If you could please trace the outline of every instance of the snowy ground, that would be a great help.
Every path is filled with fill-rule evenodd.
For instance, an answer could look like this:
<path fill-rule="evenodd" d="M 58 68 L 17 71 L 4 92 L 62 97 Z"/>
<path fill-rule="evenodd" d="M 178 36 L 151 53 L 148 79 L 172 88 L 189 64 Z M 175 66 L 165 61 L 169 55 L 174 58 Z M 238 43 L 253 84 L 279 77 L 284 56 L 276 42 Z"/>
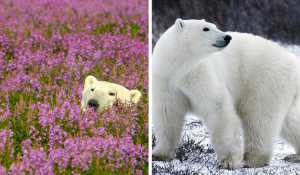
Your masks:
<path fill-rule="evenodd" d="M 204 124 L 195 116 L 187 116 L 185 122 L 185 126 L 183 130 L 182 145 L 176 150 L 176 158 L 170 162 L 158 161 L 153 161 L 152 168 L 152 174 L 221 174 L 256 174 L 260 175 L 267 174 L 273 174 L 296 175 L 300 175 L 300 163 L 292 163 L 286 162 L 282 160 L 286 155 L 290 154 L 295 153 L 292 147 L 287 144 L 283 141 L 279 139 L 275 145 L 273 151 L 273 156 L 271 160 L 270 165 L 265 167 L 259 168 L 241 168 L 234 171 L 231 171 L 217 168 L 217 156 L 212 147 L 210 143 L 209 136 Z M 300 59 L 300 46 L 294 45 L 284 45 L 285 48 L 296 55 Z M 153 139 L 153 145 L 155 145 L 155 139 Z M 242 137 L 242 134 L 239 135 Z"/>

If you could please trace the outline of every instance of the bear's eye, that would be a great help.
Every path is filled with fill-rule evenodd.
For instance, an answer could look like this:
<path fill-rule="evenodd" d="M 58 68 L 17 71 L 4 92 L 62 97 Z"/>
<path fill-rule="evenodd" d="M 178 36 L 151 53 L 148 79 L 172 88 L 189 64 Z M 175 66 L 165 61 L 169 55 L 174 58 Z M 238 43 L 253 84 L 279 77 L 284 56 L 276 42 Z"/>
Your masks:
<path fill-rule="evenodd" d="M 113 92 L 109 92 L 110 97 L 111 96 L 115 96 L 115 93 Z"/>
<path fill-rule="evenodd" d="M 209 31 L 209 28 L 203 28 L 203 31 Z"/>
<path fill-rule="evenodd" d="M 94 89 L 94 88 L 92 88 L 91 90 L 93 93 Z"/>

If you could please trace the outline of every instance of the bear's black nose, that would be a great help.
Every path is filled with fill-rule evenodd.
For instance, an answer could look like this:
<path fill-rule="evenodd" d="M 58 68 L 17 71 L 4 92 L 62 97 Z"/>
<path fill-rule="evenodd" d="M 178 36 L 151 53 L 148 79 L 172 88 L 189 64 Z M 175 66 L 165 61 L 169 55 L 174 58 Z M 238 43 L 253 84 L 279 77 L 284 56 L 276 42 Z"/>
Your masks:
<path fill-rule="evenodd" d="M 95 100 L 89 100 L 88 103 L 89 107 L 93 107 L 95 111 L 99 106 L 99 105 L 97 101 Z"/>
<path fill-rule="evenodd" d="M 224 39 L 226 43 L 226 44 L 230 44 L 229 43 L 232 38 L 230 35 L 226 35 L 224 38 Z"/>

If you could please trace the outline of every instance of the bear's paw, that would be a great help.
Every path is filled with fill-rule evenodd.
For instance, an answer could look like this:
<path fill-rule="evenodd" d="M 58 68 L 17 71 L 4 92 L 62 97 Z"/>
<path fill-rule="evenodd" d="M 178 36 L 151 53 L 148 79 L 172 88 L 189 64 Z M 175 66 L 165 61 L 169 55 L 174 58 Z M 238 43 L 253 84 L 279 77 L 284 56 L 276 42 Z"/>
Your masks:
<path fill-rule="evenodd" d="M 269 165 L 270 157 L 270 155 L 268 154 L 264 155 L 258 154 L 252 154 L 248 152 L 244 154 L 244 160 L 243 158 L 244 163 L 243 167 L 246 168 L 260 167 L 267 166 Z"/>
<path fill-rule="evenodd" d="M 170 152 L 173 152 L 169 150 L 164 148 L 163 149 L 155 148 L 152 153 L 152 160 L 155 161 L 171 161 L 174 156 L 172 157 L 173 156 L 169 156 L 171 155 Z"/>
<path fill-rule="evenodd" d="M 291 155 L 287 155 L 283 160 L 287 161 L 288 162 L 296 163 L 300 163 L 300 155 L 296 154 L 289 154 Z"/>
<path fill-rule="evenodd" d="M 218 168 L 223 169 L 233 170 L 237 168 L 240 168 L 242 165 L 242 161 L 239 159 L 235 159 L 230 155 L 222 159 L 221 160 L 219 163 Z"/>

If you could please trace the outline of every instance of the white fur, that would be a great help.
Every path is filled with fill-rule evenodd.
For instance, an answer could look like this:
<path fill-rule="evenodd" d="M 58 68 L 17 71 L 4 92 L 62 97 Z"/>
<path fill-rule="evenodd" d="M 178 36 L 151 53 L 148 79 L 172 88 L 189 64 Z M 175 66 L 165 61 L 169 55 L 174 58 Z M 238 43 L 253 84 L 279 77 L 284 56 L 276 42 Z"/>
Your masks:
<path fill-rule="evenodd" d="M 106 107 L 112 106 L 114 101 L 115 102 L 117 98 L 118 99 L 122 101 L 122 103 L 135 103 L 137 104 L 140 99 L 141 95 L 141 93 L 137 90 L 131 90 L 131 91 L 120 85 L 114 83 L 110 83 L 105 81 L 99 81 L 93 76 L 88 76 L 85 81 L 84 89 L 82 95 L 82 100 L 81 104 L 84 111 L 88 108 L 88 104 L 89 100 L 95 100 L 98 102 L 99 106 L 97 109 L 98 112 L 102 111 Z M 114 94 L 116 95 L 111 95 Z"/>
<path fill-rule="evenodd" d="M 153 54 L 153 94 L 152 98 L 153 110 L 153 123 L 157 144 L 153 152 L 153 156 L 159 156 L 166 160 L 173 158 L 175 150 L 180 143 L 184 116 L 188 113 L 193 113 L 203 119 L 209 131 L 212 144 L 219 158 L 221 167 L 231 169 L 241 165 L 244 160 L 244 167 L 258 167 L 267 165 L 270 160 L 275 139 L 280 133 L 295 149 L 297 154 L 300 155 L 300 130 L 299 67 L 296 58 L 274 42 L 253 35 L 234 32 L 225 33 L 217 29 L 215 25 L 201 20 L 185 20 L 177 19 L 174 25 L 165 32 L 155 46 Z M 232 39 L 228 46 L 223 49 L 218 48 L 211 45 L 223 39 L 225 35 L 230 35 Z M 237 136 L 240 118 L 244 135 L 244 149 L 242 154 L 241 143 Z M 205 27 L 211 30 L 203 31 Z"/>

